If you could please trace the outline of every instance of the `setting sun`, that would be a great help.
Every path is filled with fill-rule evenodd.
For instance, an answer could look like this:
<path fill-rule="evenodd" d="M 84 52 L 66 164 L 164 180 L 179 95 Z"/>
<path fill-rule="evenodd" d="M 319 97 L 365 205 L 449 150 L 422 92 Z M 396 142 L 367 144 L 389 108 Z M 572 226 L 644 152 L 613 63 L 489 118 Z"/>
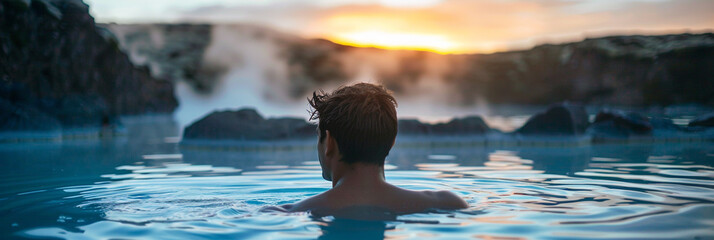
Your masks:
<path fill-rule="evenodd" d="M 339 34 L 330 39 L 337 43 L 346 45 L 362 47 L 374 47 L 388 49 L 397 49 L 418 50 L 431 51 L 444 54 L 447 53 L 452 53 L 457 45 L 446 37 L 441 35 L 420 34 L 374 31 L 363 31 L 359 32 L 355 32 Z"/>

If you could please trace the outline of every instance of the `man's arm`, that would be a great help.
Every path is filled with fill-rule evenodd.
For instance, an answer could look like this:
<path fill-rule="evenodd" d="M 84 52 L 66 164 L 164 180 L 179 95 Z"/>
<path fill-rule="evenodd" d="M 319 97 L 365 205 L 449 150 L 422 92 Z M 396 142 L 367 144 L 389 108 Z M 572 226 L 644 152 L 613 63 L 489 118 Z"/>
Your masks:
<path fill-rule="evenodd" d="M 276 206 L 269 206 L 263 207 L 258 211 L 261 212 L 291 212 L 290 209 L 291 209 L 293 205 L 291 204 L 284 204 L 286 205 Z"/>
<path fill-rule="evenodd" d="M 434 196 L 439 204 L 438 203 L 440 209 L 448 210 L 457 209 L 462 209 L 470 207 L 462 198 L 455 194 L 449 191 L 443 190 L 441 191 L 433 192 Z"/>

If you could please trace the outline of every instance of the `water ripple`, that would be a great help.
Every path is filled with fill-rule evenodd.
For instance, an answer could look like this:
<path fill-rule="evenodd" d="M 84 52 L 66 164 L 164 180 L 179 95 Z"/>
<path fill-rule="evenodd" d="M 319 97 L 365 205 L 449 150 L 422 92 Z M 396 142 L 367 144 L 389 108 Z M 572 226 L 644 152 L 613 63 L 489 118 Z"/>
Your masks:
<path fill-rule="evenodd" d="M 101 178 L 55 188 L 8 191 L 0 200 L 8 206 L 1 208 L 11 221 L 6 225 L 16 229 L 15 234 L 27 237 L 86 239 L 107 238 L 149 238 L 153 237 L 203 239 L 229 238 L 250 239 L 296 239 L 433 238 L 538 239 L 645 238 L 679 238 L 714 237 L 714 170 L 712 166 L 709 146 L 697 147 L 694 155 L 683 150 L 651 147 L 644 156 L 629 154 L 639 147 L 621 148 L 609 147 L 561 151 L 555 148 L 473 149 L 448 149 L 397 151 L 390 158 L 386 178 L 393 184 L 413 190 L 449 190 L 463 197 L 471 208 L 455 211 L 437 211 L 399 216 L 396 221 L 363 222 L 329 217 L 318 218 L 305 213 L 287 213 L 263 211 L 266 207 L 296 202 L 329 189 L 331 185 L 321 178 L 319 162 L 301 157 L 288 161 L 281 161 L 285 155 L 246 155 L 240 160 L 221 162 L 206 159 L 230 159 L 235 153 L 196 158 L 190 152 L 142 155 L 97 174 Z M 46 211 L 51 213 L 43 224 L 27 228 L 19 215 Z M 254 157 L 271 160 L 246 163 Z"/>

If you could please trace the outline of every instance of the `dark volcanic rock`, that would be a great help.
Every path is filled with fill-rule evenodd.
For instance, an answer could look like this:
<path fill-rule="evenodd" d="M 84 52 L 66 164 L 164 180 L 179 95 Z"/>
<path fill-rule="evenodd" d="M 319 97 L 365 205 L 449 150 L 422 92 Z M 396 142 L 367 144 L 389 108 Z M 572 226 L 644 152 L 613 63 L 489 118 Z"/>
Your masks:
<path fill-rule="evenodd" d="M 124 25 L 112 24 L 100 24 L 99 26 L 109 29 L 118 39 L 122 49 L 129 54 L 131 60 L 138 65 L 147 65 L 151 70 L 152 74 L 156 77 L 174 82 L 183 81 L 189 84 L 200 93 L 208 93 L 212 91 L 214 84 L 227 69 L 219 65 L 206 63 L 204 57 L 205 52 L 211 42 L 213 25 L 203 24 L 128 24 Z"/>
<path fill-rule="evenodd" d="M 678 130 L 682 130 L 681 127 L 680 127 L 673 123 L 672 119 L 668 118 L 658 117 L 651 117 L 649 120 L 650 125 L 651 125 L 653 130 L 672 130 L 674 131 Z"/>
<path fill-rule="evenodd" d="M 311 91 L 317 87 L 330 83 L 337 82 L 344 82 L 355 77 L 353 73 L 348 72 L 345 65 L 341 59 L 343 54 L 351 48 L 324 40 L 318 39 L 302 41 L 293 39 L 287 40 L 284 39 L 278 42 L 282 49 L 281 56 L 285 60 L 288 65 L 288 77 L 291 81 L 284 83 L 290 89 L 286 94 L 295 99 L 302 98 L 304 94 Z"/>
<path fill-rule="evenodd" d="M 431 129 L 430 130 L 431 125 L 427 124 L 421 122 L 416 119 L 402 119 L 398 120 L 398 134 L 403 135 L 425 135 L 430 133 Z"/>
<path fill-rule="evenodd" d="M 524 135 L 575 136 L 583 134 L 589 125 L 589 118 L 583 106 L 566 103 L 562 103 L 551 106 L 546 112 L 537 114 L 532 117 L 526 122 L 524 126 L 517 130 L 516 133 Z"/>
<path fill-rule="evenodd" d="M 46 101 L 40 102 L 41 109 L 53 116 L 65 127 L 98 127 L 119 122 L 110 112 L 103 99 L 97 96 L 75 95 L 71 95 L 55 101 Z"/>
<path fill-rule="evenodd" d="M 594 138 L 627 138 L 631 136 L 646 136 L 651 135 L 653 127 L 652 126 L 648 119 L 636 113 L 627 113 L 627 114 L 617 111 L 604 110 L 599 112 L 589 130 Z"/>
<path fill-rule="evenodd" d="M 72 94 L 59 99 L 51 98 L 35 99 L 31 91 L 22 83 L 10 83 L 6 85 L 0 84 L 0 100 L 6 101 L 19 107 L 33 109 L 28 111 L 34 111 L 41 112 L 44 117 L 52 118 L 52 122 L 58 122 L 65 127 L 97 127 L 111 125 L 118 125 L 118 120 L 116 115 L 110 113 L 108 108 L 104 99 L 96 95 L 82 94 Z M 13 129 L 5 129 L 10 132 Z"/>
<path fill-rule="evenodd" d="M 686 103 L 714 104 L 714 33 L 690 34 L 651 36 L 617 36 L 589 39 L 579 42 L 554 45 L 541 45 L 529 50 L 486 54 L 463 55 L 451 57 L 451 71 L 446 71 L 445 78 L 458 86 L 460 91 L 467 93 L 464 102 L 473 102 L 480 97 L 494 103 L 546 104 L 565 100 L 589 103 L 601 103 L 623 105 L 666 105 Z"/>
<path fill-rule="evenodd" d="M 4 93 L 0 97 L 14 104 L 31 106 L 58 120 L 65 126 L 82 126 L 106 124 L 117 115 L 172 112 L 177 106 L 171 82 L 153 79 L 145 67 L 135 68 L 125 54 L 121 52 L 116 41 L 108 31 L 96 27 L 94 20 L 89 14 L 87 5 L 80 0 L 34 0 L 28 1 L 9 0 L 0 2 L 0 90 Z"/>
<path fill-rule="evenodd" d="M 185 129 L 183 138 L 188 139 L 232 140 L 273 140 L 317 137 L 316 133 L 315 126 L 302 119 L 296 118 L 283 118 L 265 119 L 253 109 L 242 109 L 237 111 L 228 111 L 214 112 L 192 124 Z"/>
<path fill-rule="evenodd" d="M 491 130 L 481 117 L 475 116 L 468 116 L 468 117 L 452 119 L 452 120 L 446 123 L 442 123 L 436 124 L 432 126 L 432 133 L 437 134 L 451 134 L 455 135 L 468 134 L 484 134 Z"/>
<path fill-rule="evenodd" d="M 688 126 L 693 127 L 714 127 L 714 113 L 710 113 L 696 118 L 689 123 Z"/>
<path fill-rule="evenodd" d="M 57 131 L 61 130 L 61 125 L 56 119 L 31 106 L 19 104 L 15 104 L 9 101 L 4 100 L 0 98 L 0 132 L 11 131 Z"/>
<path fill-rule="evenodd" d="M 228 111 L 214 112 L 187 127 L 184 132 L 184 139 L 225 140 L 270 140 L 293 139 L 316 137 L 316 126 L 298 118 L 279 118 L 265 119 L 253 109 L 242 109 L 237 111 Z M 479 135 L 487 133 L 491 130 L 480 117 L 471 116 L 463 118 L 454 119 L 446 123 L 433 124 L 427 124 L 414 120 L 399 120 L 399 135 Z"/>
<path fill-rule="evenodd" d="M 481 117 L 475 116 L 469 116 L 462 118 L 456 118 L 446 123 L 430 124 L 423 123 L 413 119 L 401 119 L 398 123 L 398 133 L 402 135 L 480 135 L 488 133 L 491 130 Z"/>
<path fill-rule="evenodd" d="M 246 48 L 270 46 L 279 53 L 271 62 L 257 66 L 266 72 L 265 78 L 285 88 L 279 95 L 299 99 L 325 84 L 346 83 L 368 70 L 373 78 L 397 94 L 409 95 L 419 91 L 413 87 L 424 83 L 439 84 L 449 93 L 448 104 L 475 104 L 479 98 L 493 103 L 542 104 L 564 101 L 574 101 L 586 103 L 624 105 L 666 105 L 688 103 L 714 105 L 714 33 L 644 36 L 639 35 L 592 38 L 570 43 L 540 45 L 528 50 L 481 54 L 442 55 L 420 51 L 400 51 L 345 46 L 323 40 L 309 40 L 255 26 L 235 26 L 195 24 L 143 24 L 139 25 L 108 25 L 119 37 L 123 48 L 129 49 L 136 63 L 158 66 L 161 74 L 174 80 L 185 79 L 199 89 L 210 89 L 217 81 L 203 81 L 202 72 L 214 76 L 221 74 L 222 62 L 244 62 L 253 57 Z M 203 55 L 207 46 L 217 46 L 225 50 L 221 58 L 210 60 L 210 55 Z M 241 39 L 241 45 L 209 36 L 233 36 Z M 271 67 L 276 63 L 285 64 L 288 70 L 285 74 Z M 153 38 L 161 39 L 169 45 L 156 45 Z M 262 45 L 249 45 L 257 41 Z"/>

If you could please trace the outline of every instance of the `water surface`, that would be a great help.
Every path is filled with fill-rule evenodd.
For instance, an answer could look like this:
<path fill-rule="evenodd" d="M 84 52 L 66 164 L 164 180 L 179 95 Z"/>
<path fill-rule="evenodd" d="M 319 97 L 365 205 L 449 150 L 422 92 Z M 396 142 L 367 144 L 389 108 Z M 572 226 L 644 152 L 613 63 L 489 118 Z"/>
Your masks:
<path fill-rule="evenodd" d="M 133 239 L 137 238 L 192 239 L 236 238 L 241 239 L 287 239 L 453 238 L 596 239 L 604 238 L 633 239 L 714 238 L 714 144 L 708 142 L 653 144 L 601 145 L 578 147 L 483 147 L 397 148 L 388 156 L 386 177 L 389 182 L 412 190 L 450 190 L 465 198 L 472 207 L 458 211 L 438 211 L 400 216 L 397 221 L 363 222 L 328 217 L 315 218 L 306 213 L 289 214 L 259 211 L 262 207 L 295 202 L 329 189 L 330 184 L 322 180 L 315 150 L 269 151 L 213 151 L 182 149 L 176 144 L 177 126 L 160 120 L 128 122 L 128 136 L 114 139 L 69 141 L 61 143 L 0 144 L 0 238 Z"/>

